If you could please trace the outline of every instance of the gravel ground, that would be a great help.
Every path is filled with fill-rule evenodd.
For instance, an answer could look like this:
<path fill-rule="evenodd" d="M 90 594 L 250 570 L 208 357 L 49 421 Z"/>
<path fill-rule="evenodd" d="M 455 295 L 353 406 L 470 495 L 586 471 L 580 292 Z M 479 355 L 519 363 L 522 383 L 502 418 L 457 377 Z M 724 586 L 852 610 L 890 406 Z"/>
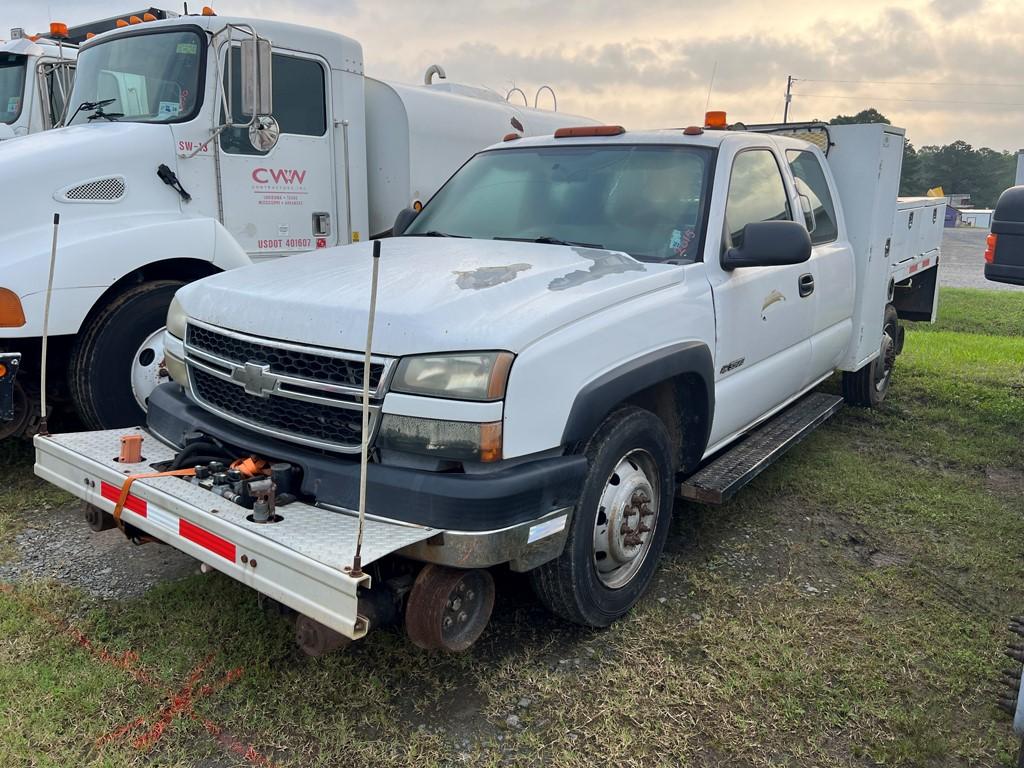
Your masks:
<path fill-rule="evenodd" d="M 988 231 L 984 229 L 963 228 L 953 229 L 944 229 L 942 248 L 942 259 L 940 263 L 940 282 L 941 286 L 997 290 L 1024 291 L 1024 286 L 1015 286 L 986 280 L 983 273 L 985 244 Z"/>
<path fill-rule="evenodd" d="M 16 554 L 0 566 L 0 582 L 12 582 L 30 579 L 54 580 L 75 586 L 94 596 L 107 599 L 120 599 L 140 596 L 155 585 L 196 573 L 199 566 L 197 561 L 173 548 L 159 544 L 133 545 L 116 529 L 95 533 L 85 524 L 82 503 L 72 503 L 54 509 L 28 510 L 24 513 L 29 526 L 15 537 Z"/>

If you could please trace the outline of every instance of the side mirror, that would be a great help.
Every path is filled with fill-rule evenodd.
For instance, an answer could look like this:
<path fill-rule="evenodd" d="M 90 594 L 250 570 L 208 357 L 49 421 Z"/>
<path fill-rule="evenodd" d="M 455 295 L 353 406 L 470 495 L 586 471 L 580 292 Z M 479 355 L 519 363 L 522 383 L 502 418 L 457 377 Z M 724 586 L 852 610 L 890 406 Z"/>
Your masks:
<path fill-rule="evenodd" d="M 792 221 L 767 221 L 748 224 L 743 228 L 742 246 L 728 249 L 721 258 L 722 269 L 730 270 L 740 267 L 773 266 L 804 263 L 809 259 L 811 254 L 811 241 L 807 230 L 802 224 Z"/>
<path fill-rule="evenodd" d="M 273 114 L 272 93 L 272 47 L 269 40 L 253 37 L 241 41 L 241 53 L 242 115 L 247 116 L 268 116 Z"/>
<path fill-rule="evenodd" d="M 399 212 L 396 217 L 392 230 L 392 236 L 400 236 L 404 234 L 406 230 L 417 217 L 419 212 L 411 207 L 407 207 Z"/>

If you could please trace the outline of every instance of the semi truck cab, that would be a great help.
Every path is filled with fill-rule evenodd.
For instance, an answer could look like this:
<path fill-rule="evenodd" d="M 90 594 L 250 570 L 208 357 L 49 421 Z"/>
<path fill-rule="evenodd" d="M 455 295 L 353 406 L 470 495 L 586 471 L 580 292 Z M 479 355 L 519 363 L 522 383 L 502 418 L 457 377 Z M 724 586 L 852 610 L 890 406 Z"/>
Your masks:
<path fill-rule="evenodd" d="M 189 281 L 263 260 L 359 241 L 388 232 L 397 211 L 426 199 L 473 153 L 510 133 L 551 133 L 557 126 L 586 119 L 512 105 L 484 90 L 428 82 L 418 86 L 393 85 L 364 76 L 362 49 L 357 40 L 322 29 L 251 19 L 219 17 L 204 9 L 204 14 L 122 24 L 82 42 L 66 127 L 21 139 L 17 147 L 0 145 L 0 177 L 18 189 L 0 213 L 0 353 L 21 354 L 21 371 L 15 383 L 13 419 L 0 422 L 0 437 L 33 433 L 39 418 L 40 348 L 49 295 L 48 401 L 94 429 L 142 422 L 151 391 L 168 378 L 163 351 L 163 323 L 173 293 Z M 61 214 L 56 254 L 52 254 L 54 212 Z"/>
<path fill-rule="evenodd" d="M 61 121 L 73 82 L 77 46 L 66 42 L 39 37 L 30 40 L 20 28 L 11 29 L 11 39 L 0 43 L 0 140 L 11 139 L 54 128 Z"/>

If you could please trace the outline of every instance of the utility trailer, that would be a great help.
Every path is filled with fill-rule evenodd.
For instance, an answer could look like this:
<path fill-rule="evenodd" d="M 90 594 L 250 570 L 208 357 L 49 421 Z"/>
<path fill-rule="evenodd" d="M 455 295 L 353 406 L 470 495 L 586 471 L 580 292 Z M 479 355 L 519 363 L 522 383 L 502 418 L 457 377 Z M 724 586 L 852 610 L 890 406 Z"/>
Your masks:
<path fill-rule="evenodd" d="M 527 573 L 541 603 L 568 621 L 600 628 L 622 616 L 640 599 L 658 565 L 676 498 L 721 504 L 839 409 L 843 398 L 815 391 L 818 384 L 840 371 L 846 402 L 877 407 L 887 394 L 903 339 L 901 319 L 934 320 L 940 218 L 921 202 L 896 203 L 904 132 L 880 125 L 734 130 L 712 113 L 702 128 L 630 133 L 618 126 L 569 127 L 544 138 L 512 138 L 475 155 L 421 210 L 399 213 L 392 238 L 208 278 L 179 291 L 169 311 L 166 342 L 172 382 L 154 391 L 145 428 L 36 437 L 36 473 L 89 503 L 89 523 L 99 530 L 116 524 L 134 541 L 165 541 L 300 613 L 296 636 L 307 653 L 322 652 L 399 618 L 418 647 L 456 651 L 468 647 L 484 629 L 494 600 L 493 565 Z"/>

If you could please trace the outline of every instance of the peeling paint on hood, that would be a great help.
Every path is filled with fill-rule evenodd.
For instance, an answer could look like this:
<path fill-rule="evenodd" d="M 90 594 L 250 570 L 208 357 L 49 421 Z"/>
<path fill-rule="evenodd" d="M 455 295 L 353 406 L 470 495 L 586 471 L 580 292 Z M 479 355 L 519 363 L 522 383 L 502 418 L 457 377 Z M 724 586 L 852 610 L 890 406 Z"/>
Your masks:
<path fill-rule="evenodd" d="M 516 352 L 550 332 L 594 312 L 683 280 L 683 268 L 671 264 L 643 264 L 622 253 L 545 244 L 469 239 L 402 237 L 383 240 L 373 352 L 386 355 L 478 349 L 503 349 Z M 223 273 L 183 287 L 177 296 L 187 314 L 212 324 L 260 336 L 338 349 L 362 350 L 366 332 L 373 243 L 360 243 L 283 258 Z"/>

